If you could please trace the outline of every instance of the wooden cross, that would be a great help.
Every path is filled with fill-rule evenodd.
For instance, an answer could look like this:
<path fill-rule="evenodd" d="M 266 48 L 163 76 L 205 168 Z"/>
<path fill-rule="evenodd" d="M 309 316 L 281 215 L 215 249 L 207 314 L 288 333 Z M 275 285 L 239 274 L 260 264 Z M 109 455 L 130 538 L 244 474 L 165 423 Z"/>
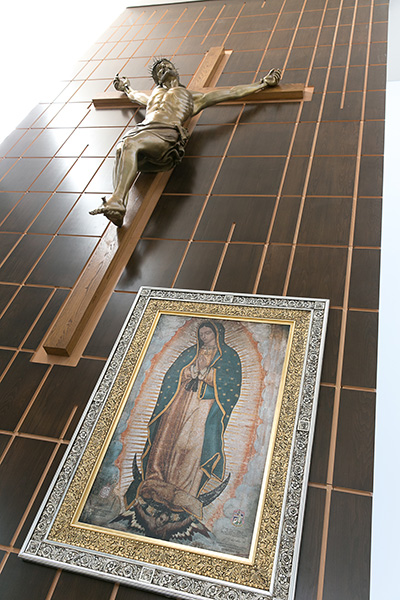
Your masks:
<path fill-rule="evenodd" d="M 65 302 L 48 332 L 41 347 L 35 355 L 34 360 L 38 362 L 56 363 L 73 365 L 77 363 L 123 271 L 135 248 L 152 213 L 171 175 L 171 171 L 153 174 L 141 173 L 132 189 L 123 227 L 119 229 L 110 224 L 97 245 L 69 296 Z M 222 47 L 211 48 L 205 56 L 188 88 L 205 93 L 212 90 L 231 54 Z M 229 103 L 246 103 L 298 101 L 311 99 L 312 89 L 301 84 L 283 84 Z M 123 94 L 116 92 L 108 92 L 92 101 L 96 108 L 132 107 L 132 102 Z M 191 119 L 188 129 L 191 134 L 200 116 L 200 114 Z"/>

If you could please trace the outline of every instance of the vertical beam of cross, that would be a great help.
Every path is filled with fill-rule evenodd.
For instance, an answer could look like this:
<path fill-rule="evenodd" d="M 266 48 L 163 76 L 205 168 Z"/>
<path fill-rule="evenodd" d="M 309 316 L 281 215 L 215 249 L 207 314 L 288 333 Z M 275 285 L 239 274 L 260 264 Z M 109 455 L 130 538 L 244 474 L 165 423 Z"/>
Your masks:
<path fill-rule="evenodd" d="M 50 355 L 69 357 L 88 340 L 119 278 L 135 248 L 148 221 L 171 175 L 171 171 L 153 174 L 140 174 L 133 187 L 127 209 L 124 227 L 119 229 L 110 223 L 96 247 L 68 298 L 52 325 L 43 343 L 44 352 Z M 189 87 L 197 89 L 215 83 L 223 66 L 225 52 L 221 46 L 210 50 L 205 56 Z M 193 131 L 199 116 L 191 119 L 188 129 L 190 134 Z"/>
<path fill-rule="evenodd" d="M 123 228 L 117 229 L 113 224 L 109 225 L 87 263 L 72 291 L 52 325 L 34 359 L 39 362 L 58 362 L 72 365 L 77 363 L 118 281 L 136 246 L 167 183 L 172 171 L 153 174 L 145 173 L 139 175 L 131 192 Z M 190 89 L 203 92 L 211 91 L 219 77 L 230 55 L 223 47 L 214 47 L 208 51 L 188 87 Z M 307 89 L 301 84 L 288 84 L 275 87 L 233 102 L 269 102 L 296 101 L 309 99 L 311 89 Z M 119 93 L 112 92 L 93 100 L 94 105 L 100 108 L 108 108 L 124 106 L 133 106 L 131 102 Z M 188 127 L 189 133 L 193 131 L 200 115 L 192 118 Z"/>

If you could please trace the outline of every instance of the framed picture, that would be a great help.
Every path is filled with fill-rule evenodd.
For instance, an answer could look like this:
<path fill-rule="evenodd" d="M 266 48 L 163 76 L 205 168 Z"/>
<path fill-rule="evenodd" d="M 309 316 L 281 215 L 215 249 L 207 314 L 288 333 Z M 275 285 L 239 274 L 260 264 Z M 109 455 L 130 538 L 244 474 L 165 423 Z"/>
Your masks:
<path fill-rule="evenodd" d="M 113 351 L 93 393 L 65 457 L 20 554 L 24 558 L 151 590 L 176 598 L 271 599 L 293 599 L 328 308 L 328 300 L 291 298 L 154 288 L 141 288 Z"/>

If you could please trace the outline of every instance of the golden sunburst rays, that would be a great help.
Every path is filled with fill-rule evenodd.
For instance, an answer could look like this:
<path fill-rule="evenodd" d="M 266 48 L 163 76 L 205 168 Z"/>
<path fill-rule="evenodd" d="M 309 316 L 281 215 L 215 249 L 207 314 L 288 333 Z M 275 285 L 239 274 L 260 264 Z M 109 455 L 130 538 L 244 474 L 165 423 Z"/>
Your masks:
<path fill-rule="evenodd" d="M 268 371 L 276 371 L 274 364 L 277 355 L 281 355 L 284 341 L 280 325 L 258 325 L 266 328 L 265 333 L 268 343 L 269 352 L 261 355 L 259 339 L 255 339 L 251 326 L 244 322 L 218 319 L 225 326 L 225 342 L 237 352 L 242 364 L 242 383 L 240 397 L 232 413 L 224 438 L 224 448 L 226 463 L 226 474 L 231 473 L 230 484 L 224 492 L 224 501 L 232 497 L 246 474 L 249 462 L 256 452 L 255 447 L 258 428 L 261 422 L 260 407 L 265 400 L 265 390 L 269 383 Z M 182 316 L 178 318 L 178 323 L 182 323 L 158 352 L 154 352 L 151 342 L 148 352 L 150 356 L 154 353 L 139 390 L 134 387 L 131 393 L 136 397 L 129 400 L 134 402 L 125 431 L 119 436 L 123 447 L 115 463 L 120 472 L 120 479 L 115 490 L 121 501 L 132 480 L 132 463 L 136 454 L 139 467 L 141 466 L 140 458 L 148 435 L 147 426 L 157 401 L 163 379 L 168 369 L 184 350 L 197 343 L 197 329 L 204 318 Z M 222 503 L 216 503 L 207 507 L 207 523 L 209 527 L 221 515 Z M 210 480 L 204 489 L 206 492 L 216 486 L 216 481 Z M 158 332 L 156 327 L 153 338 L 156 346 Z M 266 400 L 276 404 L 276 396 Z M 162 315 L 160 320 L 168 319 L 169 315 Z M 268 448 L 263 449 L 266 458 Z M 260 472 L 260 484 L 263 476 Z"/>

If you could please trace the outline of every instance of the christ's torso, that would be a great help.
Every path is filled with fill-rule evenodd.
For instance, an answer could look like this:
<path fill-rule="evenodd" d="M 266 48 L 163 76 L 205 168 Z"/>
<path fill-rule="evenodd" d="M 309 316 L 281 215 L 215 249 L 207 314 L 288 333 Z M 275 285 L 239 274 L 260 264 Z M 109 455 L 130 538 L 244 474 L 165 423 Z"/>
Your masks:
<path fill-rule="evenodd" d="M 193 99 L 191 93 L 184 87 L 175 87 L 171 88 L 157 87 L 153 92 L 147 104 L 145 120 L 142 123 L 159 122 L 171 125 L 183 125 L 188 118 L 190 118 L 193 112 Z"/>

